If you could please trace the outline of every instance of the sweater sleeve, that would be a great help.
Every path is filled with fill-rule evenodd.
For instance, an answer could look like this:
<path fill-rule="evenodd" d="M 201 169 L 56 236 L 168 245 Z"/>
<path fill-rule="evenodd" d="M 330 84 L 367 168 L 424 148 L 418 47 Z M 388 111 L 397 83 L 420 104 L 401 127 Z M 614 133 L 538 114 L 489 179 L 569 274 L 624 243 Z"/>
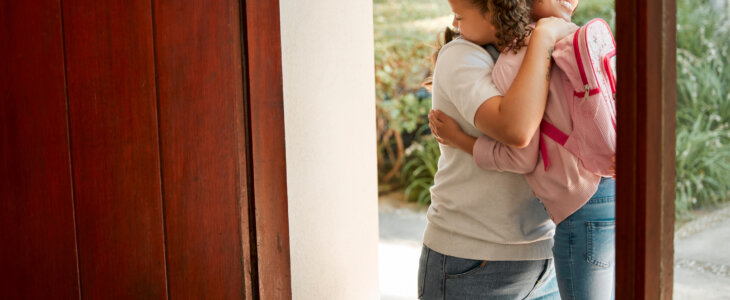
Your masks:
<path fill-rule="evenodd" d="M 434 90 L 439 89 L 443 91 L 464 120 L 469 121 L 470 125 L 474 126 L 474 118 L 479 107 L 486 101 L 500 94 L 492 79 L 492 71 L 494 63 L 488 53 L 480 46 L 458 38 L 444 46 L 439 53 L 434 72 Z"/>
<path fill-rule="evenodd" d="M 527 147 L 520 149 L 511 147 L 498 142 L 485 135 L 479 137 L 473 147 L 473 155 L 475 162 L 480 168 L 488 170 L 495 170 L 503 172 L 509 172 L 521 174 L 529 174 L 536 168 L 538 161 L 540 132 L 537 130 Z"/>

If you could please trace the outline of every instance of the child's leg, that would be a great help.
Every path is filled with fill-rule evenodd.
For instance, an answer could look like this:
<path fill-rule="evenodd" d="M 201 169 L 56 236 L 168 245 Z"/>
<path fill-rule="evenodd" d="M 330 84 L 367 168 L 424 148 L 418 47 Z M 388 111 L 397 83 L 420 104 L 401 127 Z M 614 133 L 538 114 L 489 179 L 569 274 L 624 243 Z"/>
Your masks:
<path fill-rule="evenodd" d="M 615 249 L 615 181 L 611 179 L 602 179 L 597 192 L 592 197 L 583 207 L 557 226 L 553 251 L 556 265 L 556 273 L 562 300 L 579 299 L 613 299 L 615 269 L 614 265 Z"/>

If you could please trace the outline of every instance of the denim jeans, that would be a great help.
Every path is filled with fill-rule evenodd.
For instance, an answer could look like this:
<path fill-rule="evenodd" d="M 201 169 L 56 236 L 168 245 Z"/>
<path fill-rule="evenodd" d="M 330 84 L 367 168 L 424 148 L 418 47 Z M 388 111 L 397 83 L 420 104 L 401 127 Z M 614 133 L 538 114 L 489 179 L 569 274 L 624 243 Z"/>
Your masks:
<path fill-rule="evenodd" d="M 438 253 L 424 245 L 421 253 L 418 276 L 418 298 L 424 300 L 437 299 L 441 300 L 494 299 L 525 299 L 560 300 L 552 259 L 529 261 L 485 261 L 459 258 Z"/>
<path fill-rule="evenodd" d="M 570 300 L 575 299 L 586 300 L 599 299 L 614 299 L 615 257 L 615 180 L 608 178 L 602 179 L 597 191 L 585 205 L 561 223 L 556 226 L 555 241 L 553 249 L 556 273 L 562 300 Z"/>

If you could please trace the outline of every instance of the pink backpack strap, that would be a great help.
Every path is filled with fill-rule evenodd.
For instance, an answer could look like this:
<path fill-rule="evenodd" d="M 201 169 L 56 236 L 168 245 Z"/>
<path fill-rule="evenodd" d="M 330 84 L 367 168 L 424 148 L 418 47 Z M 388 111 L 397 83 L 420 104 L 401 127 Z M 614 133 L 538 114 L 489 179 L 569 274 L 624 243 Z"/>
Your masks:
<path fill-rule="evenodd" d="M 607 53 L 603 60 L 604 66 L 604 71 L 605 69 L 608 73 L 608 78 L 611 86 L 612 92 L 615 96 L 616 91 L 615 74 L 613 74 L 613 68 L 611 63 L 611 59 L 616 56 L 616 51 L 615 49 Z"/>
<path fill-rule="evenodd" d="M 545 142 L 541 133 L 539 141 L 540 143 L 539 147 L 540 149 L 540 153 L 543 159 L 544 168 L 546 171 L 549 165 L 550 165 L 550 161 L 548 156 L 546 147 Z"/>
<path fill-rule="evenodd" d="M 596 89 L 588 90 L 588 96 L 592 96 L 600 93 L 602 89 L 598 88 L 594 88 Z M 579 98 L 587 98 L 586 93 L 585 91 L 577 92 L 579 91 L 574 91 L 574 96 L 578 97 Z"/>
<path fill-rule="evenodd" d="M 562 146 L 564 146 L 567 141 L 569 136 L 553 125 L 543 119 L 541 122 L 540 129 L 541 134 L 540 141 L 540 152 L 542 156 L 544 164 L 544 168 L 547 169 L 550 163 L 547 151 L 546 145 L 542 137 L 543 134 L 547 136 Z"/>

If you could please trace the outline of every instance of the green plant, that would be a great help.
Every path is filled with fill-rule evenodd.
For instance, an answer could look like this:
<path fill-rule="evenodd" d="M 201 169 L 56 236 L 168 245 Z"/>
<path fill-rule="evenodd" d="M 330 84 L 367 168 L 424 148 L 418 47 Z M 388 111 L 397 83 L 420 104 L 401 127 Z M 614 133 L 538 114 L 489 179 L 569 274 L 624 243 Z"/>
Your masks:
<path fill-rule="evenodd" d="M 678 127 L 676 155 L 676 196 L 675 209 L 678 219 L 686 218 L 691 210 L 700 206 L 713 205 L 727 200 L 730 192 L 728 181 L 730 177 L 730 136 L 727 123 L 717 124 L 722 121 L 717 115 L 708 115 L 701 114 L 696 116 L 694 122 L 689 126 Z"/>
<path fill-rule="evenodd" d="M 677 49 L 677 118 L 678 126 L 689 126 L 694 123 L 698 115 L 714 115 L 723 120 L 727 120 L 730 116 L 730 73 L 730 52 L 727 44 L 725 46 L 712 49 L 699 57 L 684 49 Z M 716 126 L 722 126 L 719 122 Z"/>
<path fill-rule="evenodd" d="M 596 18 L 601 18 L 607 21 L 611 28 L 615 28 L 615 17 L 614 0 L 581 0 L 572 18 L 572 22 L 579 25 L 584 25 L 589 21 Z"/>
<path fill-rule="evenodd" d="M 404 140 L 403 136 L 407 133 L 410 134 L 414 133 L 417 128 L 427 122 L 425 117 L 431 106 L 431 100 L 430 96 L 425 98 L 419 99 L 415 93 L 407 93 L 396 98 L 377 102 L 378 148 L 379 178 L 381 183 L 389 183 L 397 180 L 396 176 L 401 168 L 405 158 L 405 147 L 409 146 Z"/>
<path fill-rule="evenodd" d="M 426 115 L 431 106 L 431 96 L 421 88 L 421 83 L 429 73 L 430 65 L 428 58 L 434 50 L 432 45 L 438 32 L 443 29 L 443 24 L 448 24 L 450 9 L 447 1 L 439 0 L 375 0 L 374 5 L 374 29 L 376 100 L 377 140 L 378 148 L 378 177 L 382 192 L 400 187 L 404 183 L 400 175 L 406 159 L 405 150 L 417 134 L 417 129 L 427 123 Z"/>
<path fill-rule="evenodd" d="M 727 46 L 729 39 L 727 33 L 728 18 L 726 9 L 718 9 L 711 4 L 712 1 L 704 0 L 677 0 L 677 48 L 686 50 L 696 56 L 703 56 L 714 49 L 723 45 Z"/>
<path fill-rule="evenodd" d="M 676 195 L 675 210 L 677 218 L 681 220 L 689 218 L 691 210 L 704 206 L 710 206 L 730 200 L 730 134 L 727 123 L 730 117 L 730 51 L 728 47 L 730 32 L 727 28 L 727 14 L 722 10 L 716 10 L 706 1 L 677 0 L 677 103 L 676 118 L 677 122 L 676 159 Z"/>
<path fill-rule="evenodd" d="M 406 188 L 404 192 L 405 199 L 408 201 L 414 201 L 422 205 L 429 205 L 431 201 L 430 188 L 434 183 L 434 176 L 438 167 L 438 160 L 440 156 L 440 151 L 438 143 L 433 136 L 424 136 L 421 140 L 412 144 L 408 150 L 407 161 L 402 170 L 402 175 Z"/>

